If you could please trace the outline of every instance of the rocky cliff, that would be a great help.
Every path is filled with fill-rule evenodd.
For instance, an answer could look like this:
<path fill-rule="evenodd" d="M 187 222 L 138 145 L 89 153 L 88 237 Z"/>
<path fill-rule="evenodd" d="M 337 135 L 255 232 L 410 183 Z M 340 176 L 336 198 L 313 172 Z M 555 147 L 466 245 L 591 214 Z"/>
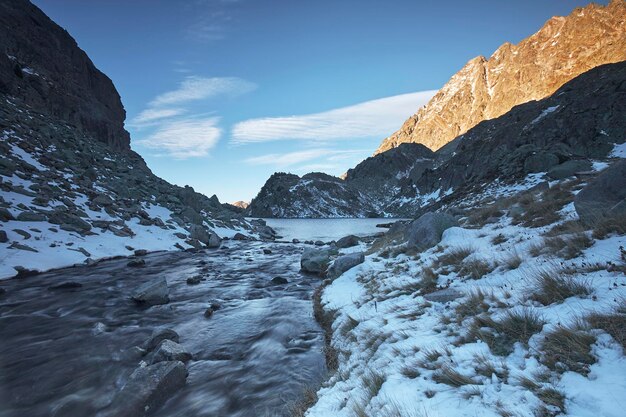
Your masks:
<path fill-rule="evenodd" d="M 489 59 L 480 56 L 469 61 L 428 103 L 404 123 L 399 130 L 383 141 L 376 153 L 380 153 L 407 142 L 421 143 L 433 150 L 438 149 L 484 120 L 492 119 L 503 115 L 516 105 L 530 101 L 544 98 L 552 94 L 565 83 L 590 69 L 603 64 L 626 60 L 626 1 L 614 0 L 607 6 L 592 4 L 574 10 L 568 17 L 553 17 L 536 33 L 515 45 L 506 43 L 499 47 Z"/>
<path fill-rule="evenodd" d="M 157 177 L 150 171 L 141 157 L 129 148 L 129 134 L 124 129 L 125 112 L 118 93 L 109 79 L 95 68 L 87 56 L 70 36 L 34 6 L 25 0 L 0 1 L 0 260 L 0 278 L 13 275 L 20 266 L 42 270 L 109 256 L 132 254 L 134 249 L 154 250 L 200 248 L 219 245 L 219 236 L 233 235 L 237 232 L 251 233 L 252 226 L 231 210 L 221 205 L 216 196 L 210 198 L 196 192 L 190 187 L 177 187 Z"/>
<path fill-rule="evenodd" d="M 130 150 L 130 135 L 124 128 L 125 112 L 119 96 L 110 79 L 96 68 L 84 51 L 79 48 L 72 37 L 27 0 L 0 1 L 0 93 L 18 98 L 33 110 L 61 119 L 86 133 L 118 150 Z"/>

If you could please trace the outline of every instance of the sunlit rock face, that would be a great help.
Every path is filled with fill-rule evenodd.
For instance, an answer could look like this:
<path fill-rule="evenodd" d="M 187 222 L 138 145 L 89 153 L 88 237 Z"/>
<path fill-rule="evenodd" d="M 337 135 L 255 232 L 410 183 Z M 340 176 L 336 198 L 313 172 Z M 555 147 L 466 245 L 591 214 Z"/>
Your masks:
<path fill-rule="evenodd" d="M 433 150 L 437 150 L 482 121 L 499 117 L 519 104 L 544 98 L 552 94 L 565 83 L 579 75 L 599 65 L 626 60 L 626 2 L 622 0 L 613 0 L 607 7 L 594 4 L 575 9 L 568 17 L 553 17 L 536 33 L 515 45 L 506 43 L 499 47 L 489 59 L 480 56 L 471 60 L 422 108 L 405 122 L 401 128 L 383 141 L 376 153 L 380 153 L 407 142 L 420 143 Z"/>

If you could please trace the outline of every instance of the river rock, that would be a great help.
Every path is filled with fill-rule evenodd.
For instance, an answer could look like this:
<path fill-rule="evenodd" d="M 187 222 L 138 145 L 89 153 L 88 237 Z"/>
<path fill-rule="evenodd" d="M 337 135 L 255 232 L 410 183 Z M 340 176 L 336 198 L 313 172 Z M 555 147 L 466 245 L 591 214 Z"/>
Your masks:
<path fill-rule="evenodd" d="M 134 250 L 134 255 L 138 257 L 147 255 L 148 251 L 144 249 L 136 249 L 138 250 Z"/>
<path fill-rule="evenodd" d="M 282 277 L 275 277 L 269 282 L 273 285 L 281 285 L 288 284 L 288 280 Z"/>
<path fill-rule="evenodd" d="M 72 281 L 67 281 L 69 282 L 65 282 L 48 287 L 48 290 L 69 290 L 82 288 L 83 285 L 81 283 Z"/>
<path fill-rule="evenodd" d="M 357 236 L 353 235 L 349 235 L 339 239 L 336 243 L 337 248 L 347 248 L 352 247 L 358 245 L 360 240 Z"/>
<path fill-rule="evenodd" d="M 4 243 L 8 242 L 8 237 L 6 231 L 2 230 L 0 230 L 0 243 Z"/>
<path fill-rule="evenodd" d="M 202 279 L 202 277 L 201 275 L 197 275 L 192 277 L 187 278 L 186 283 L 189 285 L 196 285 L 200 283 Z"/>
<path fill-rule="evenodd" d="M 246 240 L 248 240 L 248 238 L 247 236 L 243 234 L 238 232 L 233 236 L 233 240 L 241 241 Z"/>
<path fill-rule="evenodd" d="M 263 253 L 267 255 L 272 254 L 272 251 L 269 249 L 263 249 Z"/>
<path fill-rule="evenodd" d="M 146 263 L 144 259 L 131 259 L 127 264 L 128 267 L 140 267 L 145 266 Z"/>
<path fill-rule="evenodd" d="M 152 336 L 144 343 L 144 349 L 148 351 L 152 351 L 156 347 L 164 340 L 170 340 L 177 343 L 179 342 L 179 335 L 174 330 L 170 329 L 164 329 L 153 332 Z"/>
<path fill-rule="evenodd" d="M 214 232 L 211 232 L 209 237 L 209 241 L 206 243 L 207 247 L 212 248 L 218 248 L 221 244 L 222 239 Z"/>
<path fill-rule="evenodd" d="M 444 213 L 428 212 L 407 225 L 405 231 L 405 236 L 410 246 L 413 246 L 422 251 L 434 246 L 440 242 L 444 231 L 450 227 L 459 226 L 454 217 L 448 214 Z"/>
<path fill-rule="evenodd" d="M 189 361 L 192 357 L 191 353 L 185 350 L 183 346 L 169 339 L 164 339 L 166 340 L 162 340 L 154 352 L 151 363 L 155 363 L 167 361 L 178 361 L 185 362 Z"/>
<path fill-rule="evenodd" d="M 113 402 L 120 407 L 110 416 L 123 417 L 139 417 L 151 414 L 176 392 L 185 385 L 188 372 L 183 362 L 177 361 L 160 362 L 147 366 L 137 368 L 130 376 L 128 380 Z"/>
<path fill-rule="evenodd" d="M 330 261 L 330 258 L 333 253 L 332 249 L 319 249 L 305 248 L 301 258 L 301 267 L 302 271 L 312 273 L 319 274 L 323 274 L 326 270 Z"/>
<path fill-rule="evenodd" d="M 613 164 L 585 186 L 575 197 L 574 204 L 576 211 L 583 222 L 587 224 L 592 224 L 605 217 L 618 217 L 626 215 L 626 158 L 613 163 Z"/>
<path fill-rule="evenodd" d="M 167 304 L 169 301 L 169 292 L 165 278 L 160 278 L 148 282 L 140 286 L 131 297 L 137 303 L 149 306 L 156 305 Z"/>
<path fill-rule="evenodd" d="M 331 266 L 328 270 L 327 276 L 332 279 L 338 277 L 345 272 L 350 269 L 364 262 L 365 258 L 363 252 L 357 252 L 341 256 L 335 260 Z"/>

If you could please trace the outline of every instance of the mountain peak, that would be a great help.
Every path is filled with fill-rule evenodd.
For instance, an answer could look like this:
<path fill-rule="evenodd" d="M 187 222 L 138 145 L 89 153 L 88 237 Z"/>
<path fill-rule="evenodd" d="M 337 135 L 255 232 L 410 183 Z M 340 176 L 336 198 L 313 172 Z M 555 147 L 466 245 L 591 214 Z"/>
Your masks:
<path fill-rule="evenodd" d="M 487 59 L 480 55 L 467 62 L 429 102 L 406 121 L 400 129 L 384 140 L 376 152 L 378 154 L 407 142 L 422 144 L 435 151 L 483 121 L 501 116 L 517 105 L 549 96 L 565 83 L 596 66 L 626 60 L 626 0 L 614 0 L 607 6 L 593 4 L 576 9 L 566 17 L 556 16 L 548 20 L 539 31 L 517 44 L 504 43 Z"/>

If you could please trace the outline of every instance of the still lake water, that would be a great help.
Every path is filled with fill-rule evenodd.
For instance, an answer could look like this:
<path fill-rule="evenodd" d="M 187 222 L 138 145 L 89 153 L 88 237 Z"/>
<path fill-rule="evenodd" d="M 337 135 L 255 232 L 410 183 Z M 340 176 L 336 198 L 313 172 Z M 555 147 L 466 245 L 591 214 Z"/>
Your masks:
<path fill-rule="evenodd" d="M 379 218 L 344 218 L 322 219 L 286 219 L 268 218 L 264 219 L 269 226 L 276 230 L 278 234 L 286 240 L 298 239 L 302 241 L 309 240 L 320 240 L 326 242 L 333 240 L 337 240 L 345 236 L 352 234 L 358 236 L 367 236 L 386 231 L 389 229 L 376 227 L 377 224 L 382 224 L 394 222 L 401 219 Z"/>

